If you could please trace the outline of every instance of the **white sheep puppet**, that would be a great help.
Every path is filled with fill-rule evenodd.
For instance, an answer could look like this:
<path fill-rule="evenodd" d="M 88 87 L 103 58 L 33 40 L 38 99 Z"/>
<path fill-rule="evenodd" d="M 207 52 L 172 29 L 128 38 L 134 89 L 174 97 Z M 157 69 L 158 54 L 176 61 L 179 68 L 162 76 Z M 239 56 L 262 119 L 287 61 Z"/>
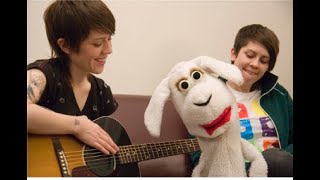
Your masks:
<path fill-rule="evenodd" d="M 267 176 L 267 165 L 261 153 L 251 144 L 247 140 L 240 138 L 240 125 L 236 100 L 225 84 L 218 76 L 220 76 L 237 84 L 241 85 L 243 82 L 243 78 L 239 69 L 235 66 L 213 58 L 205 56 L 201 56 L 191 60 L 178 63 L 172 68 L 167 77 L 162 80 L 153 93 L 144 115 L 144 122 L 149 133 L 154 136 L 160 137 L 161 122 L 163 111 L 166 101 L 170 98 L 189 132 L 198 137 L 199 144 L 202 151 L 198 164 L 193 171 L 192 176 L 195 177 L 219 176 L 228 177 L 246 177 L 247 175 L 245 168 L 245 160 L 251 161 L 251 165 L 249 172 L 249 177 Z"/>

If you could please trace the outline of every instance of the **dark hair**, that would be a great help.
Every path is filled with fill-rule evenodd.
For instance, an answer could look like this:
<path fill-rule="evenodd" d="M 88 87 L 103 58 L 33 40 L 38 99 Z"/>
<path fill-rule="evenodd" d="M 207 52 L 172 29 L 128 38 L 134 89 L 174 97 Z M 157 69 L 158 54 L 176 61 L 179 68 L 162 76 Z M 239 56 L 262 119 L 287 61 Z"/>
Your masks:
<path fill-rule="evenodd" d="M 112 13 L 106 5 L 105 3 L 100 0 L 57 0 L 49 6 L 44 13 L 44 18 L 47 36 L 52 51 L 51 54 L 52 57 L 62 57 L 67 55 L 60 49 L 56 41 L 60 38 L 64 38 L 67 46 L 73 50 L 79 52 L 81 42 L 87 38 L 89 34 L 92 29 L 103 32 L 109 33 L 113 35 L 115 31 L 115 19 Z"/>
<path fill-rule="evenodd" d="M 100 0 L 55 0 L 45 11 L 43 17 L 45 22 L 45 26 L 48 40 L 51 48 L 51 58 L 57 58 L 61 63 L 63 69 L 63 73 L 66 73 L 66 81 L 70 77 L 69 66 L 69 59 L 66 53 L 62 51 L 57 43 L 58 38 L 63 38 L 67 46 L 72 50 L 79 53 L 80 48 L 80 44 L 87 38 L 91 30 L 94 30 L 112 35 L 115 33 L 115 19 L 112 13 L 109 9 L 105 3 Z"/>
<path fill-rule="evenodd" d="M 236 55 L 237 56 L 241 48 L 245 46 L 250 42 L 248 41 L 254 41 L 259 43 L 263 45 L 267 50 L 270 56 L 269 63 L 268 71 L 270 71 L 274 68 L 279 51 L 279 41 L 277 37 L 274 32 L 266 27 L 259 24 L 253 24 L 242 27 L 239 31 L 236 36 L 233 48 L 234 47 Z"/>
<path fill-rule="evenodd" d="M 274 32 L 266 27 L 259 24 L 253 24 L 242 27 L 239 31 L 236 36 L 233 48 L 234 48 L 236 56 L 238 56 L 238 52 L 239 54 L 241 48 L 245 46 L 251 41 L 257 42 L 263 45 L 267 50 L 270 57 L 269 62 L 268 70 L 266 71 L 270 72 L 274 68 L 277 58 L 279 51 L 279 41 L 277 37 Z M 264 79 L 265 75 L 262 78 L 252 85 L 251 90 L 252 91 L 256 89 L 260 88 L 261 81 Z"/>

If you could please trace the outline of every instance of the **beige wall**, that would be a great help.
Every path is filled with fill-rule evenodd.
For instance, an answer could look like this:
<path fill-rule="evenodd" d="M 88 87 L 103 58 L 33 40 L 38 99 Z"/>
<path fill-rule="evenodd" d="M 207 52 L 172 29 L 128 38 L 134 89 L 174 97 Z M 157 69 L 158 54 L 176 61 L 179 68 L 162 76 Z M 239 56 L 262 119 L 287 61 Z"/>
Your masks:
<path fill-rule="evenodd" d="M 185 61 L 201 55 L 207 55 L 230 63 L 230 51 L 235 36 L 239 28 L 247 24 L 258 23 L 265 25 L 274 30 L 280 40 L 280 53 L 273 73 L 278 74 L 280 83 L 288 89 L 289 92 L 293 97 L 293 0 L 173 0 L 110 0 L 105 1 L 114 14 L 117 22 L 116 27 L 116 33 L 113 39 L 113 54 L 108 58 L 105 70 L 100 76 L 111 86 L 114 93 L 150 95 L 158 84 L 166 75 L 172 66 L 181 61 Z M 45 8 L 52 0 L 29 0 L 27 4 L 27 64 L 38 58 L 49 58 L 50 50 L 46 38 L 42 16 Z"/>

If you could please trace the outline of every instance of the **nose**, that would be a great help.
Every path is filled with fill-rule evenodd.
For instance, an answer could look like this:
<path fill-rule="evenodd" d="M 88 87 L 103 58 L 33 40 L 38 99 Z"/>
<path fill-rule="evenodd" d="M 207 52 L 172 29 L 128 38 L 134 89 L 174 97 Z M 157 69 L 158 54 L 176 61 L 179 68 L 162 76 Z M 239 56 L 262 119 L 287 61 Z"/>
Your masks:
<path fill-rule="evenodd" d="M 106 42 L 104 44 L 102 51 L 103 54 L 111 54 L 112 52 L 112 44 L 111 40 L 106 40 Z"/>
<path fill-rule="evenodd" d="M 251 60 L 250 65 L 254 67 L 258 67 L 259 63 L 259 58 L 254 58 L 256 59 L 252 59 L 252 62 Z"/>

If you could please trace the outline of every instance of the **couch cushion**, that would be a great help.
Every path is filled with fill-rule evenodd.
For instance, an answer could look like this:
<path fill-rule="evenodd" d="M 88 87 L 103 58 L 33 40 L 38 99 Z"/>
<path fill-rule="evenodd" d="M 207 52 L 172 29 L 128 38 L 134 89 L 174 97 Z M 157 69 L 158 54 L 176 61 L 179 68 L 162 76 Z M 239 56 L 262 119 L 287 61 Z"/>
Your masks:
<path fill-rule="evenodd" d="M 115 113 L 111 115 L 111 116 L 121 123 L 126 130 L 131 140 L 131 144 L 157 143 L 156 142 L 168 141 L 186 139 L 188 134 L 186 128 L 170 100 L 166 104 L 164 110 L 161 128 L 161 134 L 159 138 L 152 137 L 147 130 L 144 124 L 144 113 L 150 99 L 150 96 L 135 95 L 115 94 L 114 97 L 119 102 L 119 106 Z M 155 159 L 139 162 L 140 172 L 142 177 L 187 177 L 191 175 L 191 166 L 188 154 L 182 154 L 178 155 Z"/>

